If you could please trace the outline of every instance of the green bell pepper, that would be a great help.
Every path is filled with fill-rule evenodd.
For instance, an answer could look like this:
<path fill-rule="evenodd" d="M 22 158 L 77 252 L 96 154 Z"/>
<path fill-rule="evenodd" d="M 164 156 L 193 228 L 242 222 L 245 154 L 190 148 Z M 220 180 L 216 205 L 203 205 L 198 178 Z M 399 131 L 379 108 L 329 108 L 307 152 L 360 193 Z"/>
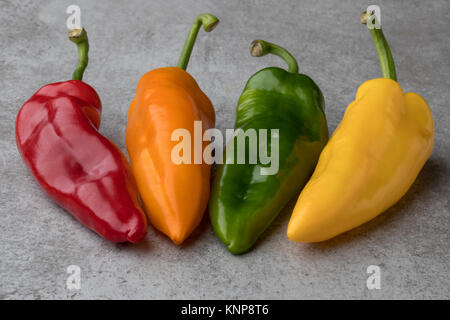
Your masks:
<path fill-rule="evenodd" d="M 248 81 L 238 102 L 235 129 L 242 129 L 244 133 L 249 129 L 266 129 L 272 133 L 278 128 L 278 139 L 273 140 L 278 143 L 278 173 L 263 176 L 263 170 L 269 165 L 259 159 L 254 163 L 249 163 L 249 159 L 262 148 L 273 155 L 275 148 L 271 139 L 258 137 L 257 149 L 251 148 L 249 139 L 245 139 L 245 164 L 238 164 L 236 152 L 229 153 L 230 147 L 237 151 L 238 135 L 234 136 L 226 147 L 222 160 L 223 164 L 218 164 L 212 190 L 209 207 L 211 222 L 215 233 L 231 253 L 240 254 L 249 250 L 266 228 L 270 225 L 290 199 L 299 193 L 313 172 L 320 154 L 328 139 L 328 129 L 324 109 L 324 98 L 319 88 L 310 77 L 298 73 L 298 66 L 294 57 L 286 50 L 276 45 L 260 40 L 252 42 L 251 54 L 258 57 L 270 53 L 277 55 L 284 59 L 288 65 L 288 71 L 277 67 L 269 67 L 256 72 Z"/>

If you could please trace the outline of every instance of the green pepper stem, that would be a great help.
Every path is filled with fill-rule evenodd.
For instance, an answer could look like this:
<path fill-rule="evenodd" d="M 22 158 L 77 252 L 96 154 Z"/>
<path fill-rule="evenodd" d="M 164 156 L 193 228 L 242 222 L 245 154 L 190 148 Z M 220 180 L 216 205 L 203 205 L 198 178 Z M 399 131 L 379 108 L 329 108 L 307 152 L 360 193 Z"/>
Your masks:
<path fill-rule="evenodd" d="M 82 80 L 84 72 L 88 64 L 88 56 L 89 46 L 87 34 L 84 28 L 79 29 L 72 29 L 69 33 L 69 39 L 77 45 L 78 53 L 78 63 L 73 74 L 72 80 Z"/>
<path fill-rule="evenodd" d="M 378 28 L 373 24 L 369 29 L 371 33 L 378 55 L 382 72 L 384 78 L 388 78 L 397 81 L 395 65 L 391 51 L 380 25 Z M 373 13 L 365 11 L 361 15 L 360 19 L 361 23 L 367 25 L 368 22 L 374 20 L 371 20 Z M 375 15 L 373 18 L 376 19 Z"/>
<path fill-rule="evenodd" d="M 254 40 L 251 44 L 250 48 L 250 52 L 252 56 L 256 57 L 260 57 L 270 53 L 276 55 L 280 57 L 287 63 L 288 67 L 288 71 L 292 73 L 298 73 L 298 65 L 296 59 L 285 49 L 277 45 L 261 40 Z"/>
<path fill-rule="evenodd" d="M 196 39 L 200 28 L 203 24 L 204 31 L 208 32 L 212 31 L 217 25 L 219 23 L 219 19 L 213 15 L 206 13 L 199 15 L 193 23 L 178 61 L 177 67 L 182 68 L 180 69 L 186 70 L 193 48 Z"/>

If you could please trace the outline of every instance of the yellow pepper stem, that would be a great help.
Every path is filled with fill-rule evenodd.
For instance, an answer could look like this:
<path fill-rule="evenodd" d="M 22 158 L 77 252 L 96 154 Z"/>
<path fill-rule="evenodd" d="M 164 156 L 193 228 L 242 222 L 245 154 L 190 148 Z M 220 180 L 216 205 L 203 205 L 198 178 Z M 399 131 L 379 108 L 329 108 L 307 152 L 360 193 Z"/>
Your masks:
<path fill-rule="evenodd" d="M 395 66 L 392 54 L 389 46 L 381 28 L 381 26 L 374 24 L 376 17 L 373 12 L 364 11 L 361 15 L 360 19 L 361 23 L 367 25 L 370 31 L 374 41 L 376 49 L 378 53 L 380 63 L 382 72 L 384 78 L 388 78 L 397 81 Z"/>

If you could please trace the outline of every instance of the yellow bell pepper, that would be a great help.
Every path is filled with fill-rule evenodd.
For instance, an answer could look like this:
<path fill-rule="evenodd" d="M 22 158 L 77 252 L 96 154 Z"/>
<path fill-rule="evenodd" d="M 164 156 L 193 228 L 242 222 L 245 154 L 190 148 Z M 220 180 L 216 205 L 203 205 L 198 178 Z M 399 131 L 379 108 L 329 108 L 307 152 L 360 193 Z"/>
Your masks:
<path fill-rule="evenodd" d="M 355 100 L 348 106 L 342 121 L 321 153 L 317 166 L 311 178 L 299 196 L 287 229 L 289 239 L 300 242 L 313 242 L 324 241 L 358 226 L 372 219 L 396 203 L 409 189 L 432 152 L 434 137 L 434 128 L 432 115 L 429 107 L 424 99 L 416 93 L 403 93 L 401 86 L 397 83 L 393 59 L 388 45 L 381 29 L 370 29 L 379 55 L 384 78 L 370 80 L 362 84 L 358 89 Z M 361 22 L 366 23 L 371 13 L 362 13 Z"/>

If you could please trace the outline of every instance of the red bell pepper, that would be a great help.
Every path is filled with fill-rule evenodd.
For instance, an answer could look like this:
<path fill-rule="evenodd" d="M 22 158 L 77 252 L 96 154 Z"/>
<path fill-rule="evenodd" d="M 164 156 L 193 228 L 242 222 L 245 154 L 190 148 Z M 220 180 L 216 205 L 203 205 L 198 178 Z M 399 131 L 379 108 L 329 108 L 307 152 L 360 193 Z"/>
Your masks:
<path fill-rule="evenodd" d="M 81 80 L 88 61 L 88 44 L 86 31 L 82 29 L 76 29 L 69 32 L 69 37 L 78 47 L 79 62 L 73 76 L 73 80 L 49 84 L 40 89 L 21 107 L 16 120 L 16 141 L 21 156 L 42 188 L 53 200 L 72 214 L 76 219 L 108 240 L 115 242 L 138 242 L 145 237 L 147 230 L 147 222 L 139 203 L 136 184 L 126 157 L 113 143 L 98 132 L 102 107 L 99 97 L 93 88 Z"/>

